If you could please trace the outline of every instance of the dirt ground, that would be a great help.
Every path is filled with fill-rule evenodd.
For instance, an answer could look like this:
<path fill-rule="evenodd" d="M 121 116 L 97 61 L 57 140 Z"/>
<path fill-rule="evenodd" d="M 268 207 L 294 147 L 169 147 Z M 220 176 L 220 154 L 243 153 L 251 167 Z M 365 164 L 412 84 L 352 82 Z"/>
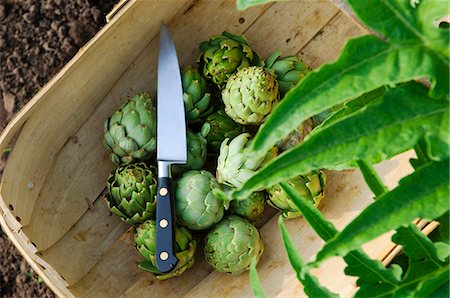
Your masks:
<path fill-rule="evenodd" d="M 117 0 L 0 0 L 0 133 L 12 118 L 52 76 L 74 56 L 80 47 L 84 45 L 105 23 L 105 15 L 110 11 Z M 4 233 L 0 229 L 0 297 L 55 297 L 40 278 L 23 259 Z M 0 177 L 5 164 L 5 160 L 0 160 Z"/>

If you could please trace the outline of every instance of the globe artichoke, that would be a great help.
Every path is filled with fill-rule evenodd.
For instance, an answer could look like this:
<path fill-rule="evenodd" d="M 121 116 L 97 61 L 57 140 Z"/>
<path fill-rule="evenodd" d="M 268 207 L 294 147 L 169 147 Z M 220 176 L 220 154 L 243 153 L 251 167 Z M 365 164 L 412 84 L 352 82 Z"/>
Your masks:
<path fill-rule="evenodd" d="M 276 145 L 278 149 L 282 152 L 294 147 L 302 142 L 303 142 L 304 138 L 311 132 L 314 126 L 312 119 L 308 119 L 305 121 L 298 127 L 294 130 L 285 138 L 279 141 Z"/>
<path fill-rule="evenodd" d="M 233 138 L 244 132 L 244 127 L 234 121 L 226 115 L 225 111 L 222 109 L 212 114 L 206 118 L 206 122 L 203 124 L 202 131 L 202 135 L 205 135 L 207 140 L 208 146 L 213 152 L 217 152 L 220 147 L 221 143 L 227 138 Z"/>
<path fill-rule="evenodd" d="M 107 204 L 112 213 L 118 216 L 129 224 L 134 225 L 138 224 L 153 217 L 155 213 L 156 203 L 156 180 L 154 175 L 150 169 L 143 163 L 139 163 L 120 166 L 112 173 L 109 176 L 107 184 Z"/>
<path fill-rule="evenodd" d="M 203 42 L 199 45 L 202 52 L 198 60 L 199 64 L 204 76 L 209 80 L 220 87 L 224 85 L 230 76 L 238 70 L 248 66 L 260 64 L 260 58 L 257 53 L 251 50 L 245 37 L 241 35 L 234 35 L 228 32 L 223 32 L 222 35 L 211 36 L 208 41 Z"/>
<path fill-rule="evenodd" d="M 221 220 L 224 214 L 224 203 L 213 196 L 212 190 L 220 187 L 214 177 L 210 172 L 202 170 L 193 170 L 185 173 L 176 183 L 175 198 L 175 212 L 178 223 L 193 230 L 201 230 L 209 228 Z"/>
<path fill-rule="evenodd" d="M 273 150 L 269 151 L 264 157 L 244 154 L 244 150 L 250 145 L 249 139 L 251 134 L 247 133 L 243 133 L 230 141 L 228 138 L 223 141 L 221 145 L 218 161 L 216 177 L 218 182 L 221 183 L 239 188 L 245 182 L 260 168 L 260 166 L 276 156 L 276 152 Z"/>
<path fill-rule="evenodd" d="M 253 225 L 246 220 L 234 215 L 225 218 L 210 231 L 207 236 L 205 242 L 204 252 L 206 260 L 216 271 L 228 273 L 232 275 L 236 275 L 240 274 L 249 268 L 252 259 L 255 257 L 257 262 L 265 249 L 259 231 Z"/>
<path fill-rule="evenodd" d="M 207 116 L 213 112 L 213 108 L 210 103 L 211 99 L 211 95 L 207 91 L 206 83 L 205 79 L 201 76 L 197 69 L 190 65 L 182 68 L 181 70 L 182 74 L 182 78 L 183 96 L 188 123 L 193 123 L 197 122 L 202 118 Z"/>
<path fill-rule="evenodd" d="M 186 164 L 182 165 L 177 165 L 173 167 L 174 174 L 179 175 L 189 170 L 194 169 L 198 170 L 202 168 L 206 161 L 207 145 L 207 141 L 201 133 L 194 133 L 187 129 L 187 145 L 188 149 L 187 156 L 187 160 Z"/>
<path fill-rule="evenodd" d="M 181 275 L 185 270 L 193 266 L 195 259 L 195 252 L 197 247 L 197 243 L 193 238 L 189 230 L 183 227 L 175 227 L 175 254 L 178 260 L 178 262 L 174 270 L 166 274 L 162 274 L 156 267 L 156 222 L 153 220 L 148 220 L 135 229 L 135 244 L 138 251 L 146 260 L 138 264 L 138 267 L 149 272 L 155 273 L 157 279 L 162 280 Z"/>
<path fill-rule="evenodd" d="M 279 84 L 279 90 L 282 97 L 294 86 L 308 73 L 312 70 L 302 62 L 296 55 L 281 57 L 281 51 L 276 51 L 267 59 L 265 63 L 265 67 L 271 71 L 276 75 L 277 80 Z"/>
<path fill-rule="evenodd" d="M 225 112 L 235 121 L 241 124 L 248 125 L 258 125 L 262 123 L 264 119 L 272 110 L 279 99 L 278 83 L 273 74 L 261 67 L 248 67 L 240 70 L 229 78 L 225 88 L 222 92 L 222 99 L 225 105 Z"/>
<path fill-rule="evenodd" d="M 317 208 L 324 196 L 324 190 L 326 183 L 326 177 L 323 171 L 314 171 L 305 175 L 301 175 L 286 182 L 296 190 L 299 195 L 312 202 Z M 300 216 L 301 214 L 292 201 L 282 189 L 277 185 L 267 190 L 270 198 L 267 200 L 267 204 L 278 210 L 282 211 L 283 216 L 290 218 L 294 218 Z"/>
<path fill-rule="evenodd" d="M 256 192 L 252 193 L 249 197 L 245 199 L 240 201 L 234 200 L 230 202 L 230 211 L 234 214 L 238 215 L 245 218 L 250 221 L 254 221 L 264 212 L 266 197 L 266 192 L 262 191 L 260 192 Z"/>
<path fill-rule="evenodd" d="M 125 163 L 125 164 L 139 161 L 143 161 L 151 157 L 156 149 L 156 110 L 153 100 L 148 93 L 142 93 L 131 98 L 128 102 L 123 105 L 109 118 L 104 122 L 104 146 L 111 151 L 110 157 L 113 162 L 117 164 Z"/>

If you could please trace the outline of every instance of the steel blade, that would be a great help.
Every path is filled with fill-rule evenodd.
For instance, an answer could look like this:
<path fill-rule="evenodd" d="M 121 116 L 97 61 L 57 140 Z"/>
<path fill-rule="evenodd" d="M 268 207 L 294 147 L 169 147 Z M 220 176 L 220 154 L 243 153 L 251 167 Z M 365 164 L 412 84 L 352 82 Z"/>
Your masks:
<path fill-rule="evenodd" d="M 186 124 L 182 85 L 180 69 L 175 47 L 168 30 L 167 26 L 163 24 L 160 31 L 160 45 L 158 57 L 157 94 L 157 160 L 172 163 L 185 163 L 187 158 L 186 129 Z"/>

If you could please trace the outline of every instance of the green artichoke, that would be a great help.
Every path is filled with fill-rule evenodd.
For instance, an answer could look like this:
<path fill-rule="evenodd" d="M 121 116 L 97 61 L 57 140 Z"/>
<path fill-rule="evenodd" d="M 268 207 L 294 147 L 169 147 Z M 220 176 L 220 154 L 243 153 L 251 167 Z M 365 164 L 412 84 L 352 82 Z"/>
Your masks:
<path fill-rule="evenodd" d="M 212 190 L 220 187 L 214 176 L 210 172 L 202 170 L 193 170 L 185 173 L 176 183 L 175 198 L 175 212 L 178 223 L 193 230 L 201 230 L 209 228 L 221 220 L 224 214 L 224 203 L 216 198 L 214 196 Z"/>
<path fill-rule="evenodd" d="M 285 138 L 279 141 L 276 145 L 280 151 L 281 152 L 285 151 L 296 146 L 302 142 L 303 142 L 304 138 L 311 132 L 314 127 L 314 123 L 313 123 L 312 119 L 308 119 L 305 121 L 298 127 L 294 130 Z"/>
<path fill-rule="evenodd" d="M 133 97 L 121 107 L 109 118 L 104 122 L 104 146 L 111 151 L 110 157 L 113 162 L 117 164 L 125 163 L 125 164 L 139 161 L 143 161 L 151 157 L 156 149 L 156 110 L 153 100 L 148 93 L 143 93 Z"/>
<path fill-rule="evenodd" d="M 225 112 L 235 121 L 241 124 L 248 125 L 258 125 L 262 123 L 264 119 L 272 110 L 279 99 L 278 83 L 273 74 L 261 67 L 248 67 L 240 70 L 229 78 L 225 88 L 222 92 L 222 99 L 225 105 Z"/>
<path fill-rule="evenodd" d="M 156 180 L 154 175 L 150 169 L 143 163 L 139 163 L 120 166 L 112 173 L 109 176 L 107 184 L 107 204 L 112 213 L 118 216 L 131 225 L 135 225 L 154 217 L 156 206 Z"/>
<path fill-rule="evenodd" d="M 230 209 L 231 213 L 238 215 L 245 218 L 250 221 L 254 221 L 264 212 L 266 197 L 266 192 L 263 191 L 259 192 L 255 192 L 251 194 L 248 198 L 240 201 L 234 200 L 230 202 Z"/>
<path fill-rule="evenodd" d="M 281 57 L 281 51 L 276 51 L 267 59 L 265 63 L 265 67 L 274 73 L 276 76 L 279 86 L 280 94 L 283 98 L 285 94 L 312 70 L 300 60 L 296 55 Z"/>
<path fill-rule="evenodd" d="M 265 156 L 259 157 L 261 156 L 250 155 L 244 154 L 244 150 L 250 145 L 250 133 L 243 133 L 230 141 L 228 138 L 223 141 L 221 145 L 218 161 L 216 177 L 218 182 L 221 183 L 239 188 L 245 182 L 265 163 L 276 156 L 276 152 L 270 150 Z"/>
<path fill-rule="evenodd" d="M 246 220 L 234 215 L 225 218 L 210 231 L 207 236 L 205 242 L 204 252 L 206 260 L 216 271 L 228 273 L 232 275 L 236 275 L 240 274 L 249 268 L 252 259 L 256 257 L 257 263 L 264 250 L 264 246 L 259 231 L 250 223 Z"/>
<path fill-rule="evenodd" d="M 182 74 L 182 78 L 183 96 L 188 123 L 194 123 L 207 116 L 213 112 L 213 108 L 210 103 L 211 99 L 211 95 L 207 92 L 207 88 L 205 79 L 201 76 L 197 69 L 190 65 L 182 68 L 181 70 Z"/>
<path fill-rule="evenodd" d="M 202 52 L 198 60 L 199 65 L 203 72 L 204 77 L 220 87 L 224 85 L 230 76 L 238 70 L 248 66 L 259 65 L 261 61 L 258 54 L 251 50 L 245 37 L 241 35 L 234 35 L 228 32 L 223 32 L 222 35 L 211 36 L 208 41 L 203 42 L 199 45 Z"/>
<path fill-rule="evenodd" d="M 187 145 L 188 149 L 187 156 L 187 160 L 186 164 L 182 165 L 177 165 L 173 167 L 174 174 L 179 175 L 189 170 L 198 170 L 202 168 L 206 161 L 207 147 L 207 141 L 201 133 L 194 133 L 187 129 Z"/>
<path fill-rule="evenodd" d="M 305 175 L 301 175 L 286 182 L 296 190 L 299 195 L 312 202 L 317 208 L 324 196 L 324 190 L 326 183 L 326 177 L 323 171 L 319 171 L 314 171 Z M 292 201 L 282 189 L 277 185 L 267 190 L 269 197 L 266 203 L 270 206 L 281 211 L 286 218 L 294 218 L 300 216 L 301 214 Z"/>
<path fill-rule="evenodd" d="M 178 262 L 174 270 L 166 274 L 162 274 L 156 267 L 156 221 L 152 220 L 148 220 L 135 229 L 135 244 L 138 251 L 146 260 L 138 264 L 138 267 L 144 270 L 154 273 L 157 279 L 162 280 L 181 275 L 185 270 L 193 266 L 195 259 L 195 252 L 197 247 L 197 243 L 193 238 L 189 230 L 183 227 L 175 227 L 175 255 L 178 260 Z"/>
<path fill-rule="evenodd" d="M 245 130 L 243 126 L 235 122 L 230 118 L 228 117 L 223 109 L 222 109 L 212 114 L 206 118 L 206 121 L 203 125 L 202 130 L 202 135 L 205 135 L 207 140 L 208 146 L 212 151 L 217 152 L 220 147 L 221 143 L 227 138 L 233 138 L 244 132 Z"/>

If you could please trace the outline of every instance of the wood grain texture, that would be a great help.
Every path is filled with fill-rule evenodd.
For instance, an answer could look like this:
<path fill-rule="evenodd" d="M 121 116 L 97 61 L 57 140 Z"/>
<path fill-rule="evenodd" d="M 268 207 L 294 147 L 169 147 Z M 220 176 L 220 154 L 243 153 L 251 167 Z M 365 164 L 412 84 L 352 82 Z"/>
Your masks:
<path fill-rule="evenodd" d="M 294 0 L 296 1 L 275 2 L 268 11 L 255 21 L 249 29 L 245 33 L 251 46 L 263 57 L 267 57 L 273 52 L 281 49 L 285 56 L 295 54 L 303 47 L 329 22 L 332 17 L 338 13 L 338 9 L 327 0 L 319 0 L 315 1 L 307 0 Z M 341 37 L 345 40 L 345 35 Z"/>
<path fill-rule="evenodd" d="M 336 59 L 344 46 L 346 41 L 350 38 L 362 35 L 366 33 L 361 27 L 355 26 L 355 22 L 342 12 L 340 12 L 324 27 L 300 50 L 299 55 L 305 63 L 313 68 L 317 68 L 324 63 L 330 63 Z"/>
<path fill-rule="evenodd" d="M 111 245 L 100 261 L 96 263 L 96 266 L 89 271 L 80 281 L 68 288 L 76 297 L 91 297 L 95 298 L 108 297 L 117 297 L 123 293 L 144 275 L 152 275 L 137 268 L 137 263 L 143 259 L 138 253 L 134 247 L 134 241 L 132 233 L 130 232 L 125 234 L 117 241 Z"/>
<path fill-rule="evenodd" d="M 108 209 L 102 197 L 94 202 L 89 209 L 73 228 L 68 231 L 63 237 L 48 249 L 40 252 L 42 259 L 51 264 L 55 270 L 59 272 L 69 285 L 75 284 L 94 267 L 109 250 L 111 246 L 120 239 L 130 226 L 113 215 Z"/>

